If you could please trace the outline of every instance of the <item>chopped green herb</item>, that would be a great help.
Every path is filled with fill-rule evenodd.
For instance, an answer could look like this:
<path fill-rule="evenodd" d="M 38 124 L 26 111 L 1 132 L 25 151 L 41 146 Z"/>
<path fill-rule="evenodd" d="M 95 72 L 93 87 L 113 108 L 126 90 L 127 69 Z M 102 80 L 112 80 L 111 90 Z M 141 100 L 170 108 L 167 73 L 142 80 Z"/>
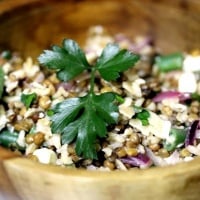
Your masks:
<path fill-rule="evenodd" d="M 123 104 L 121 103 L 124 103 L 125 99 L 124 101 L 124 98 L 118 95 L 116 95 L 116 99 L 119 103 Z"/>
<path fill-rule="evenodd" d="M 142 122 L 143 127 L 144 126 L 150 125 L 149 124 L 148 118 L 150 117 L 150 115 L 149 111 L 148 111 L 145 109 L 141 107 L 135 106 L 134 105 L 134 110 L 136 114 L 132 117 L 138 119 Z"/>
<path fill-rule="evenodd" d="M 36 126 L 35 125 L 33 126 L 32 127 L 29 132 L 29 134 L 35 134 L 36 130 Z"/>
<path fill-rule="evenodd" d="M 0 145 L 4 146 L 5 147 L 10 147 L 8 148 L 12 147 L 16 147 L 17 145 L 17 141 L 19 134 L 15 132 L 10 132 L 9 130 L 5 130 L 1 132 L 0 135 Z"/>
<path fill-rule="evenodd" d="M 8 50 L 6 50 L 1 53 L 1 57 L 7 60 L 10 60 L 12 57 L 12 55 L 10 51 Z"/>
<path fill-rule="evenodd" d="M 0 69 L 0 99 L 2 97 L 4 89 L 4 72 L 1 66 Z"/>
<path fill-rule="evenodd" d="M 184 144 L 186 138 L 187 130 L 185 129 L 172 128 L 170 132 L 169 138 L 166 140 L 164 144 L 164 148 L 168 150 L 168 151 L 172 151 L 176 149 L 177 147 L 182 145 L 183 144 Z"/>
<path fill-rule="evenodd" d="M 84 53 L 75 41 L 66 38 L 63 42 L 62 47 L 53 46 L 52 50 L 45 50 L 43 54 L 40 55 L 38 59 L 41 64 L 46 66 L 50 69 L 54 69 L 56 72 L 59 79 L 63 81 L 71 80 L 80 74 L 85 70 L 91 71 L 90 82 L 90 90 L 84 97 L 70 98 L 63 101 L 57 104 L 52 108 L 51 122 L 52 133 L 61 133 L 62 143 L 70 143 L 74 140 L 76 145 L 75 149 L 77 154 L 86 158 L 97 159 L 96 145 L 98 138 L 106 137 L 107 133 L 107 127 L 108 125 L 117 123 L 118 119 L 118 107 L 116 104 L 116 98 L 120 99 L 113 92 L 104 93 L 97 95 L 94 92 L 94 85 L 96 72 L 99 72 L 103 79 L 108 81 L 117 79 L 120 75 L 120 73 L 133 66 L 139 60 L 139 56 L 132 53 L 126 50 L 120 50 L 118 45 L 114 44 L 108 44 L 95 64 L 91 66 L 87 61 Z"/>
<path fill-rule="evenodd" d="M 160 71 L 164 72 L 168 72 L 174 70 L 178 70 L 182 69 L 183 60 L 184 58 L 182 54 L 183 53 L 176 53 L 172 54 L 163 56 L 160 56 L 156 57 L 155 62 L 158 67 Z"/>
<path fill-rule="evenodd" d="M 21 97 L 22 104 L 23 102 L 25 106 L 26 106 L 27 110 L 36 99 L 37 97 L 36 93 L 32 93 L 30 94 L 22 94 Z"/>
<path fill-rule="evenodd" d="M 54 113 L 53 110 L 49 109 L 51 110 L 47 110 L 47 114 L 49 117 L 53 116 Z"/>
<path fill-rule="evenodd" d="M 196 100 L 200 102 L 200 95 L 197 93 L 192 93 L 191 95 L 191 99 Z"/>

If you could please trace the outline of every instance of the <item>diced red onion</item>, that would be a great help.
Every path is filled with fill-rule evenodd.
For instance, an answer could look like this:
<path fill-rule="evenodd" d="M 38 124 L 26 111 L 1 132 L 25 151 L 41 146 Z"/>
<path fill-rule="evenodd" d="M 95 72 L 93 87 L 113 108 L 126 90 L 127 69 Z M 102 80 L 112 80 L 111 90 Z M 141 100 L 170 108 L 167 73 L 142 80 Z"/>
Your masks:
<path fill-rule="evenodd" d="M 131 43 L 127 36 L 124 36 L 126 35 L 119 33 L 121 34 L 117 34 L 115 37 L 115 41 L 118 42 L 129 41 L 129 43 Z"/>
<path fill-rule="evenodd" d="M 188 131 L 185 142 L 185 146 L 192 145 L 194 144 L 194 141 L 197 137 L 197 133 L 199 132 L 200 128 L 200 120 L 195 120 L 191 125 L 190 129 Z"/>
<path fill-rule="evenodd" d="M 166 165 L 166 161 L 162 158 L 160 156 L 156 156 L 153 152 L 152 150 L 147 147 L 145 148 L 147 156 L 149 157 L 155 166 L 165 166 Z"/>
<path fill-rule="evenodd" d="M 34 81 L 38 83 L 42 83 L 43 82 L 45 78 L 44 73 L 40 72 L 35 78 Z"/>
<path fill-rule="evenodd" d="M 129 50 L 135 52 L 135 53 L 139 53 L 141 50 L 152 42 L 152 39 L 149 37 L 147 37 L 143 39 L 140 43 L 136 44 L 131 44 L 129 48 Z"/>
<path fill-rule="evenodd" d="M 166 92 L 162 92 L 156 95 L 152 100 L 155 102 L 160 102 L 164 100 L 164 99 L 168 99 L 177 98 L 181 101 L 184 101 L 191 98 L 191 94 L 189 93 L 183 93 L 176 91 L 164 91 Z"/>
<path fill-rule="evenodd" d="M 136 155 L 138 156 L 132 157 L 121 158 L 121 161 L 126 164 L 128 164 L 132 166 L 143 168 L 145 168 L 151 166 L 152 162 L 149 157 L 145 154 L 143 154 L 139 153 L 141 154 Z"/>
<path fill-rule="evenodd" d="M 74 82 L 70 82 L 72 81 L 68 82 L 62 82 L 57 85 L 57 89 L 61 87 L 62 87 L 67 91 L 68 91 L 72 90 L 74 86 Z"/>
<path fill-rule="evenodd" d="M 117 34 L 115 37 L 115 41 L 120 43 L 121 42 L 127 41 L 130 45 L 129 46 L 129 50 L 134 52 L 135 53 L 139 53 L 141 50 L 152 42 L 152 38 L 148 37 L 146 37 L 142 40 L 140 41 L 142 42 L 135 43 L 131 42 L 129 38 L 122 34 Z"/>
<path fill-rule="evenodd" d="M 176 150 L 169 156 L 170 157 L 164 158 L 164 159 L 168 166 L 169 165 L 174 165 L 180 162 L 181 161 L 179 152 Z"/>

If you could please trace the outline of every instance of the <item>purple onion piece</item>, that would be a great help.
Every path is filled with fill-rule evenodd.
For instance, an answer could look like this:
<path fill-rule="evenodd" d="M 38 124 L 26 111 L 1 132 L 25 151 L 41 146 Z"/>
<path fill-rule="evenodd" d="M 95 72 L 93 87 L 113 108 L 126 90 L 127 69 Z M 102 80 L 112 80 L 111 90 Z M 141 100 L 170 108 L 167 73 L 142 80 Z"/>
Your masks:
<path fill-rule="evenodd" d="M 130 41 L 128 37 L 123 34 L 120 33 L 115 36 L 115 41 L 118 42 L 129 41 L 130 44 Z"/>
<path fill-rule="evenodd" d="M 181 101 L 185 101 L 186 100 L 191 99 L 191 94 L 189 93 L 183 93 L 176 91 L 164 91 L 166 92 L 162 92 L 156 95 L 152 100 L 155 102 L 160 102 L 165 99 L 177 98 Z"/>
<path fill-rule="evenodd" d="M 140 42 L 141 43 L 135 44 L 131 44 L 129 48 L 129 50 L 135 52 L 135 53 L 139 53 L 142 49 L 148 45 L 150 45 L 152 42 L 152 38 L 150 37 L 145 37 L 147 38 L 143 38 L 145 39 Z"/>
<path fill-rule="evenodd" d="M 141 154 L 142 153 L 138 154 L 138 155 L 134 157 L 128 157 L 119 159 L 125 164 L 128 164 L 135 167 L 145 168 L 151 165 L 152 163 L 150 159 L 146 154 Z"/>
<path fill-rule="evenodd" d="M 192 145 L 193 145 L 196 138 L 196 136 L 198 132 L 200 129 L 200 120 L 195 120 L 191 125 L 190 129 L 188 131 L 185 141 L 185 146 Z"/>
<path fill-rule="evenodd" d="M 61 87 L 65 88 L 64 89 L 64 90 L 68 91 L 72 90 L 74 86 L 74 82 L 70 81 L 71 82 L 62 82 L 57 85 L 57 89 Z"/>

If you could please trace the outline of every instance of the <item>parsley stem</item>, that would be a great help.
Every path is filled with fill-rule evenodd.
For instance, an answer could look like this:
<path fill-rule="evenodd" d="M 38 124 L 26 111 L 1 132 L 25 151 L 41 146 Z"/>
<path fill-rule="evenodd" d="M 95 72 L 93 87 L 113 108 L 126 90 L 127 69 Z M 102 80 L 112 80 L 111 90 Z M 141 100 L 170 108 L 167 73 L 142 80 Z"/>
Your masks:
<path fill-rule="evenodd" d="M 94 67 L 92 67 L 91 70 L 90 85 L 90 89 L 89 92 L 90 94 L 94 94 L 94 90 L 95 76 L 96 68 Z"/>

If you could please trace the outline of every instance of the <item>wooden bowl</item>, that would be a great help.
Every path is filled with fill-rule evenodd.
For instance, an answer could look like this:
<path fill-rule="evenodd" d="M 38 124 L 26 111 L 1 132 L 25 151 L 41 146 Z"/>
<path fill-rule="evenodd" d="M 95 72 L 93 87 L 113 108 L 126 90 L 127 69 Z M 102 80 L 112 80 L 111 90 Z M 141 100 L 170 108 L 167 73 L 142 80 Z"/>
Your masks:
<path fill-rule="evenodd" d="M 98 0 L 94 1 L 90 0 L 62 0 L 58 1 L 48 0 L 8 0 L 4 1 L 0 1 L 0 50 L 7 49 L 15 50 L 20 52 L 25 56 L 33 56 L 34 58 L 40 54 L 42 49 L 46 48 L 55 43 L 60 43 L 63 38 L 71 38 L 77 40 L 81 45 L 86 36 L 86 31 L 90 26 L 99 24 L 105 26 L 111 34 L 122 32 L 129 36 L 142 35 L 149 35 L 155 39 L 155 43 L 163 52 L 178 51 L 186 51 L 200 47 L 200 2 L 196 0 Z M 62 200 L 66 199 L 73 200 L 127 200 L 132 199 L 143 200 L 147 199 L 164 200 L 195 200 L 199 199 L 200 189 L 200 158 L 197 158 L 190 162 L 162 168 L 158 167 L 144 170 L 133 170 L 126 172 L 119 171 L 109 172 L 95 172 L 72 169 L 67 169 L 55 166 L 45 165 L 36 163 L 25 158 L 20 157 L 7 150 L 0 148 L 0 199 L 17 200 Z"/>

